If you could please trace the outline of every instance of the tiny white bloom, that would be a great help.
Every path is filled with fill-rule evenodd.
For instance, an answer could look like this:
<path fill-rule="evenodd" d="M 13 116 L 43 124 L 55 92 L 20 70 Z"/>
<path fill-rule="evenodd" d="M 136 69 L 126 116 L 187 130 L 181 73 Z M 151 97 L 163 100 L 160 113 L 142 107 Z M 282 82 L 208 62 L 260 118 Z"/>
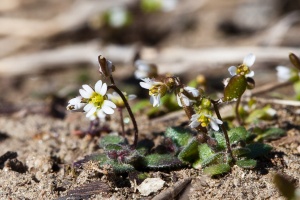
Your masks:
<path fill-rule="evenodd" d="M 245 77 L 253 77 L 255 72 L 249 69 L 254 63 L 256 58 L 254 54 L 251 53 L 244 57 L 243 62 L 240 66 L 236 67 L 237 66 L 230 66 L 228 69 L 228 70 L 232 77 L 238 74 L 245 75 Z"/>
<path fill-rule="evenodd" d="M 112 94 L 107 94 L 109 100 L 110 100 L 114 103 L 115 103 L 117 107 L 124 107 L 124 103 L 121 97 L 117 92 L 113 92 Z M 128 95 L 125 93 L 123 93 L 126 99 L 131 100 L 135 99 L 136 97 L 136 95 L 132 94 Z"/>
<path fill-rule="evenodd" d="M 102 117 L 102 112 L 106 114 L 113 114 L 114 110 L 112 109 L 116 108 L 116 106 L 112 101 L 108 100 L 107 99 L 106 95 L 107 89 L 107 84 L 105 83 L 101 84 L 103 83 L 100 79 L 95 85 L 95 89 L 93 89 L 88 85 L 82 85 L 83 89 L 80 89 L 79 92 L 84 99 L 85 99 L 87 103 L 84 107 L 83 109 L 86 113 L 86 117 L 90 118 L 92 116 L 96 113 L 98 117 Z"/>
<path fill-rule="evenodd" d="M 209 121 L 210 126 L 213 130 L 218 131 L 219 129 L 219 125 L 223 124 L 223 122 L 217 118 L 214 117 L 210 115 L 204 114 L 196 114 L 192 115 L 191 119 L 191 123 L 189 125 L 191 128 L 195 128 L 199 126 L 199 125 L 204 126 L 201 124 L 205 121 Z M 205 119 L 208 118 L 209 120 Z"/>
<path fill-rule="evenodd" d="M 197 119 L 201 116 L 198 114 L 193 114 L 191 118 L 191 123 L 188 125 L 192 128 L 195 128 L 199 126 L 200 124 L 199 120 Z"/>
<path fill-rule="evenodd" d="M 177 101 L 179 106 L 182 107 L 182 103 L 180 98 L 182 98 L 183 103 L 184 101 L 185 106 L 190 106 L 190 105 L 192 101 L 192 100 L 187 97 L 187 96 L 182 93 L 176 95 Z M 184 90 L 189 93 L 194 97 L 195 97 L 195 98 L 199 96 L 199 90 L 195 88 L 187 86 L 188 87 L 184 87 Z"/>
<path fill-rule="evenodd" d="M 141 87 L 149 90 L 150 99 L 150 103 L 153 104 L 154 107 L 156 107 L 160 106 L 160 98 L 166 94 L 167 88 L 165 84 L 161 82 L 158 82 L 153 79 L 147 78 L 143 78 L 142 81 L 144 81 L 145 82 L 140 82 L 140 85 Z"/>
<path fill-rule="evenodd" d="M 284 66 L 278 66 L 276 67 L 277 73 L 277 75 L 279 82 L 283 82 L 287 81 L 291 78 L 292 74 L 291 69 Z"/>
<path fill-rule="evenodd" d="M 82 98 L 83 97 L 79 96 L 75 98 L 74 98 L 70 100 L 69 100 L 67 108 L 67 110 L 78 111 L 82 111 L 82 109 L 86 104 L 87 103 L 82 103 Z"/>
<path fill-rule="evenodd" d="M 209 121 L 210 125 L 213 130 L 218 131 L 219 129 L 219 125 L 223 124 L 223 123 L 220 119 L 213 117 L 209 115 L 204 115 L 210 119 Z"/>
<path fill-rule="evenodd" d="M 168 12 L 174 10 L 178 2 L 176 1 L 178 0 L 162 0 L 162 9 L 164 12 Z"/>
<path fill-rule="evenodd" d="M 157 76 L 157 69 L 156 65 L 151 64 L 143 60 L 136 60 L 134 64 L 136 68 L 135 72 L 134 73 L 136 79 L 140 79 L 150 77 Z"/>
<path fill-rule="evenodd" d="M 110 25 L 115 28 L 118 28 L 124 26 L 126 24 L 128 15 L 128 11 L 123 7 L 116 7 L 112 9 L 111 9 L 109 17 L 109 25 Z"/>

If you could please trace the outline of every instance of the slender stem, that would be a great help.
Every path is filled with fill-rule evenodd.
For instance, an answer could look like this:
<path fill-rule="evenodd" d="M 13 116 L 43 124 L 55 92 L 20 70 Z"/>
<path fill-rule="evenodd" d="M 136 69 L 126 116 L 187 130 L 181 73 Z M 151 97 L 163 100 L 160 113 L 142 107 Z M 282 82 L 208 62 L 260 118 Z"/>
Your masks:
<path fill-rule="evenodd" d="M 125 137 L 124 121 L 123 118 L 123 109 L 122 108 L 118 108 L 118 110 L 120 114 L 120 120 L 122 131 L 122 136 Z"/>
<path fill-rule="evenodd" d="M 132 111 L 129 105 L 127 100 L 122 92 L 115 84 L 114 80 L 112 76 L 110 76 L 111 84 L 112 85 L 108 86 L 109 90 L 110 88 L 114 90 L 119 94 L 122 99 L 127 110 L 131 119 L 135 130 L 134 137 L 133 147 L 136 148 L 138 140 L 138 128 L 137 123 L 134 116 Z"/>
<path fill-rule="evenodd" d="M 243 122 L 239 113 L 239 106 L 241 101 L 241 97 L 239 97 L 236 103 L 235 110 L 236 117 L 239 125 L 242 125 L 243 123 Z"/>
<path fill-rule="evenodd" d="M 223 122 L 221 126 L 224 136 L 225 136 L 225 138 L 227 149 L 227 154 L 228 152 L 233 159 L 234 159 L 231 148 L 229 139 L 227 131 L 225 126 Z M 213 103 L 213 106 L 216 114 L 218 118 L 218 119 L 222 121 L 222 118 L 219 111 L 218 106 L 218 102 L 213 100 L 210 101 Z"/>

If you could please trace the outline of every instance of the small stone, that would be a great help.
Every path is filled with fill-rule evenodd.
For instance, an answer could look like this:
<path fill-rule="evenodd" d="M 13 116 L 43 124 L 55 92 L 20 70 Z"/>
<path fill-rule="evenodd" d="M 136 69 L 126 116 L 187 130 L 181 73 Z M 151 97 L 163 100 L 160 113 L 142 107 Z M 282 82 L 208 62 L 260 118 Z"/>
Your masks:
<path fill-rule="evenodd" d="M 144 180 L 137 188 L 143 197 L 144 196 L 148 196 L 152 193 L 154 193 L 163 188 L 165 181 L 159 178 L 148 178 Z"/>

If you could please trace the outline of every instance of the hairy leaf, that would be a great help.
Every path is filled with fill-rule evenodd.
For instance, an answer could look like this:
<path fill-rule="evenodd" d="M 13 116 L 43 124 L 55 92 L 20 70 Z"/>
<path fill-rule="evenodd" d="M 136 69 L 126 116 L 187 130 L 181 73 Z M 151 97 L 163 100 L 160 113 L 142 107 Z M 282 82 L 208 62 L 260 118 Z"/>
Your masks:
<path fill-rule="evenodd" d="M 165 133 L 166 137 L 167 137 L 171 138 L 174 143 L 178 146 L 181 147 L 187 145 L 189 141 L 193 136 L 191 132 L 191 130 L 180 127 L 168 127 Z"/>
<path fill-rule="evenodd" d="M 204 173 L 211 176 L 224 174 L 225 173 L 229 172 L 231 168 L 229 164 L 224 163 L 222 164 L 218 164 L 207 167 L 203 170 Z"/>
<path fill-rule="evenodd" d="M 247 155 L 247 157 L 251 158 L 255 158 L 259 157 L 264 156 L 269 153 L 272 149 L 273 148 L 269 145 L 261 143 L 253 143 L 246 146 L 246 148 L 250 149 L 250 151 Z"/>
<path fill-rule="evenodd" d="M 239 167 L 248 169 L 252 169 L 256 167 L 257 163 L 257 161 L 252 159 L 248 159 L 244 160 L 237 160 L 236 163 Z"/>
<path fill-rule="evenodd" d="M 184 162 L 192 163 L 199 158 L 198 147 L 199 143 L 194 137 L 181 151 L 178 156 L 179 159 Z"/>
<path fill-rule="evenodd" d="M 151 154 L 145 157 L 145 159 L 146 167 L 150 169 L 162 169 L 177 168 L 185 165 L 177 158 L 169 154 Z"/>
<path fill-rule="evenodd" d="M 107 135 L 104 137 L 102 137 L 99 143 L 99 145 L 101 148 L 105 148 L 105 146 L 107 146 L 109 144 L 118 144 L 125 143 L 124 137 L 119 136 L 115 135 Z"/>

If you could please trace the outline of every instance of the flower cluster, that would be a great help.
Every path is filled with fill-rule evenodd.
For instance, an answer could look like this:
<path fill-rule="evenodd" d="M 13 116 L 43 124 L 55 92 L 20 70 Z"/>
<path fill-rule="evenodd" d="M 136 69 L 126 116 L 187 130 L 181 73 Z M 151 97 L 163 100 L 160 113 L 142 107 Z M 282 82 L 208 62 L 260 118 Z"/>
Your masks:
<path fill-rule="evenodd" d="M 140 85 L 141 87 L 149 90 L 150 99 L 151 105 L 152 103 L 154 107 L 156 107 L 160 106 L 161 103 L 160 98 L 164 96 L 167 92 L 168 91 L 168 87 L 165 83 L 157 81 L 154 80 L 156 79 L 144 78 L 140 80 L 144 81 L 145 82 L 140 82 Z"/>
<path fill-rule="evenodd" d="M 81 96 L 71 99 L 68 103 L 67 109 L 69 110 L 78 111 L 82 111 L 82 110 L 86 113 L 86 117 L 92 120 L 93 120 L 97 117 L 101 119 L 105 118 L 106 113 L 107 114 L 113 114 L 114 112 L 114 108 L 116 108 L 116 106 L 112 101 L 108 100 L 108 98 L 106 94 L 107 90 L 107 84 L 102 82 L 100 79 L 95 85 L 94 89 L 88 85 L 82 85 L 82 89 L 78 90 Z"/>
<path fill-rule="evenodd" d="M 219 125 L 223 124 L 223 123 L 220 119 L 213 117 L 213 113 L 211 107 L 211 102 L 209 99 L 205 98 L 204 97 L 201 101 L 201 105 L 199 109 L 196 114 L 192 115 L 191 119 L 191 123 L 188 125 L 192 128 L 197 128 L 198 126 L 207 127 L 208 125 L 209 124 L 212 129 L 216 131 L 220 130 L 219 129 Z"/>
<path fill-rule="evenodd" d="M 248 54 L 243 60 L 243 63 L 237 67 L 235 66 L 230 66 L 228 69 L 228 70 L 232 77 L 233 76 L 238 75 L 242 75 L 246 77 L 253 77 L 254 75 L 254 71 L 251 71 L 250 68 L 254 64 L 255 60 L 255 55 L 251 53 L 252 54 Z"/>

